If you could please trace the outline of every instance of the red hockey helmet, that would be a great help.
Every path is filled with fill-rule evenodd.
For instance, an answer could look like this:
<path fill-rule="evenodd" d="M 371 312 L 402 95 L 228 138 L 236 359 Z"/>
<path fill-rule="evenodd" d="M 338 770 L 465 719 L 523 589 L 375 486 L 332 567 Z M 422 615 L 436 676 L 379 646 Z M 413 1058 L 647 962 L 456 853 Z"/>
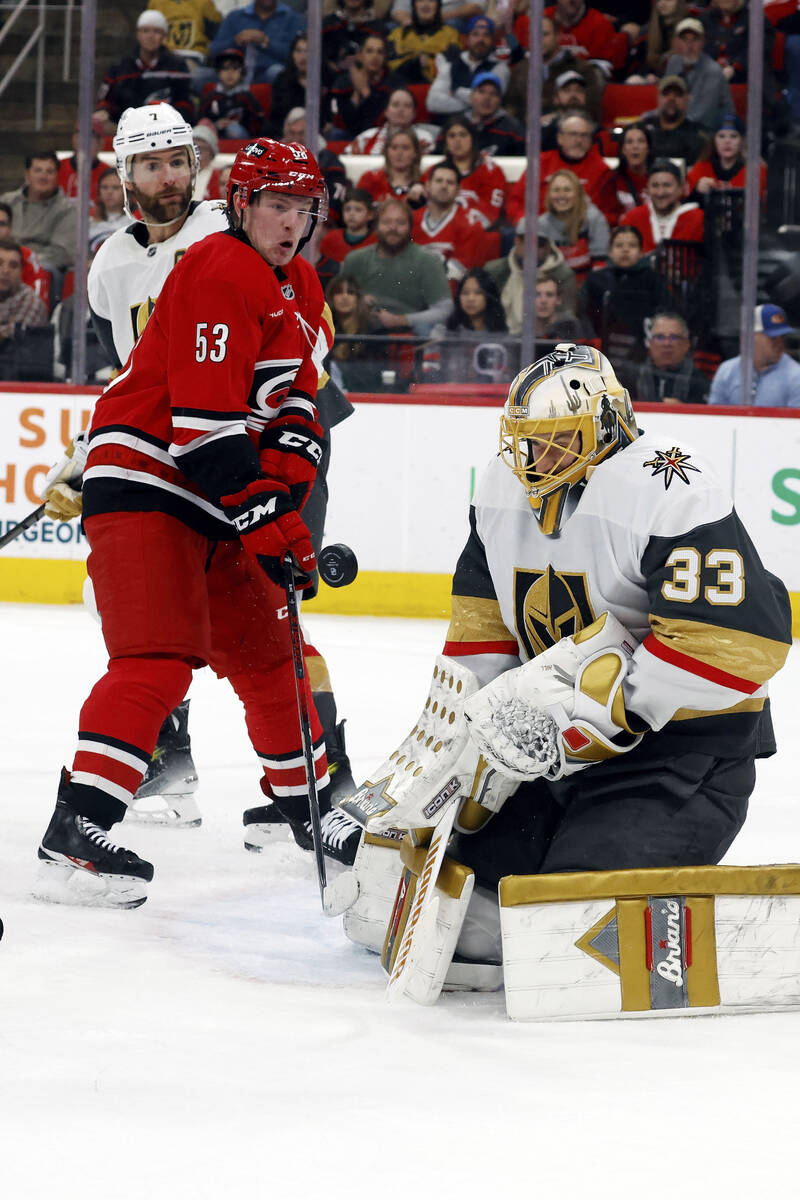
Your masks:
<path fill-rule="evenodd" d="M 298 252 L 309 239 L 318 220 L 325 222 L 328 211 L 328 194 L 325 182 L 315 158 L 307 148 L 297 143 L 284 143 L 264 137 L 251 141 L 239 151 L 231 168 L 226 199 L 231 219 L 235 222 L 234 195 L 239 195 L 241 209 L 248 207 L 252 195 L 261 190 L 267 190 L 279 194 L 309 199 L 312 218 L 308 231 L 298 246 Z"/>

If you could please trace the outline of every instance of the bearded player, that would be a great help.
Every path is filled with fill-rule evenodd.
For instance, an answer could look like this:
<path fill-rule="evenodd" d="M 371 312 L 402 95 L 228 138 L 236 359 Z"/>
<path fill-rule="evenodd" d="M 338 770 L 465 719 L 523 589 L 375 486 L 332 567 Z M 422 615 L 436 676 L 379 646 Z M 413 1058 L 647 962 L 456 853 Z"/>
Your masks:
<path fill-rule="evenodd" d="M 217 201 L 192 201 L 192 194 L 199 163 L 191 128 L 171 105 L 160 103 L 125 110 L 114 138 L 117 168 L 125 193 L 125 205 L 133 223 L 115 232 L 100 248 L 88 275 L 88 293 L 93 322 L 110 361 L 121 368 L 146 325 L 169 273 L 191 245 L 228 227 L 226 205 Z M 153 759 L 129 811 L 129 818 L 163 824 L 200 825 L 201 817 L 195 796 L 198 783 L 188 732 L 189 700 L 185 700 L 168 716 L 160 732 Z M 344 748 L 342 722 L 337 725 L 335 704 L 324 659 L 309 646 L 309 668 L 323 722 L 335 791 L 352 790 L 353 782 Z M 47 515 L 67 520 L 81 512 L 80 481 L 86 446 L 79 441 L 76 450 L 54 467 L 46 479 Z M 280 818 L 274 809 L 265 812 L 262 807 L 255 816 L 248 810 L 247 847 L 259 850 Z M 324 480 L 329 454 L 326 446 L 321 481 L 312 501 L 312 534 L 317 550 L 321 544 L 325 511 Z M 329 427 L 352 411 L 333 396 L 334 411 L 323 414 L 323 424 Z M 324 309 L 317 360 L 327 353 L 331 327 Z M 142 220 L 133 220 L 132 211 L 138 209 Z"/>

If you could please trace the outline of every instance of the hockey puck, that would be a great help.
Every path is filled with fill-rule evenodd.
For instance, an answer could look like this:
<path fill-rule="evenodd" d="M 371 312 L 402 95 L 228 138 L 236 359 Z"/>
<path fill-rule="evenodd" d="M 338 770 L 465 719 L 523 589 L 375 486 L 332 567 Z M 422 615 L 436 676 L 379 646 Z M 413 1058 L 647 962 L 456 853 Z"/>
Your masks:
<path fill-rule="evenodd" d="M 322 549 L 318 558 L 318 568 L 321 579 L 329 586 L 335 588 L 346 586 L 354 581 L 358 572 L 358 564 L 356 556 L 353 550 L 345 544 L 338 543 L 327 546 Z"/>

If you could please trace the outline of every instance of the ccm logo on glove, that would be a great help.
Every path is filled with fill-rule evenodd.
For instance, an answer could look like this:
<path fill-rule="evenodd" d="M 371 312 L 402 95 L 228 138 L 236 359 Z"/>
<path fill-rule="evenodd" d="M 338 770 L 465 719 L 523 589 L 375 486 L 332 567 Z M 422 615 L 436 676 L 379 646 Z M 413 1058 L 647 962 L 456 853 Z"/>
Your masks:
<path fill-rule="evenodd" d="M 233 523 L 240 533 L 256 526 L 267 517 L 275 515 L 277 508 L 277 497 L 274 496 L 265 503 L 260 503 L 240 515 L 233 517 Z"/>

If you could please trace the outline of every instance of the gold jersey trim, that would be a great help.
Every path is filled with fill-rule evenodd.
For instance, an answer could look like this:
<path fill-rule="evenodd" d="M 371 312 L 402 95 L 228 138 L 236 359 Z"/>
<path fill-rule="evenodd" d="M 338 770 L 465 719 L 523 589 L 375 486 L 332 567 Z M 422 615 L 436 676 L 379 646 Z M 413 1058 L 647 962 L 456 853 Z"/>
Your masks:
<path fill-rule="evenodd" d="M 734 676 L 744 678 L 758 684 L 765 684 L 783 665 L 790 649 L 789 643 L 779 642 L 740 630 L 726 628 L 701 622 L 667 618 L 650 614 L 651 631 L 658 640 L 673 650 Z"/>
<path fill-rule="evenodd" d="M 503 642 L 516 641 L 515 635 L 509 631 L 503 620 L 498 600 L 494 599 L 452 595 L 452 603 L 451 618 L 446 640 L 450 642 L 474 643 L 479 642 Z"/>

